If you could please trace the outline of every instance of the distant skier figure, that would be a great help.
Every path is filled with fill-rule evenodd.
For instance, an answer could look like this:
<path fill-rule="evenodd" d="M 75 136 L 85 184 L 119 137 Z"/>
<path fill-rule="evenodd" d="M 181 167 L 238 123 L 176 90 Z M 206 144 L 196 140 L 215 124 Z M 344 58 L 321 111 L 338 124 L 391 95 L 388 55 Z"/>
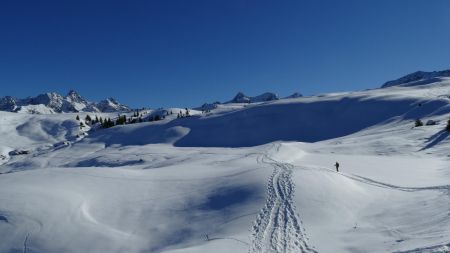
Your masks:
<path fill-rule="evenodd" d="M 339 172 L 339 163 L 337 162 L 335 163 L 336 171 Z"/>

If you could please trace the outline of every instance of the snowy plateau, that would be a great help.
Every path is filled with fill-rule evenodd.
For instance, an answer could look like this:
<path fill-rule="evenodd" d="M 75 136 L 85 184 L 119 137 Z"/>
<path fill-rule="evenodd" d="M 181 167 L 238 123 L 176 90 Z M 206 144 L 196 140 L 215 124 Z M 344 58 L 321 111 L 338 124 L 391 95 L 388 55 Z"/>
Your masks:
<path fill-rule="evenodd" d="M 446 126 L 450 116 L 450 76 L 445 72 L 417 72 L 376 89 L 305 96 L 298 94 L 279 99 L 273 92 L 250 98 L 241 93 L 229 102 L 212 104 L 204 111 L 200 108 L 190 110 L 190 117 L 176 117 L 181 108 L 145 109 L 143 122 L 102 128 L 94 124 L 79 128 L 87 115 L 116 118 L 119 111 L 131 118 L 134 112 L 125 107 L 108 110 L 118 102 L 89 103 L 73 92 L 64 97 L 50 93 L 28 103 L 9 97 L 3 99 L 3 110 L 0 115 L 0 253 L 110 253 L 117 252 L 136 253 L 153 252 L 176 253 L 254 253 L 277 252 L 293 253 L 388 252 L 450 252 L 450 139 Z M 157 115 L 163 116 L 161 120 L 151 121 L 145 119 Z M 424 126 L 414 127 L 417 118 L 424 122 Z M 338 173 L 334 165 L 337 161 L 340 165 Z"/>

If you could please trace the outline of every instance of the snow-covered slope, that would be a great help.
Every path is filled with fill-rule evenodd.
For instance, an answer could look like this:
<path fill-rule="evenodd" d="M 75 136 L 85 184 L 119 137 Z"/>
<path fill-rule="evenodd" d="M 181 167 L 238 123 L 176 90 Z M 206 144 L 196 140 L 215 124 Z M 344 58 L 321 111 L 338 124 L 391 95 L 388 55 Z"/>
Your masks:
<path fill-rule="evenodd" d="M 264 104 L 246 105 L 221 105 L 211 113 L 188 118 L 177 119 L 158 124 L 146 123 L 142 125 L 108 129 L 91 135 L 92 142 L 102 141 L 108 145 L 115 144 L 127 145 L 159 143 L 173 143 L 177 146 L 203 146 L 236 147 L 260 145 L 279 140 L 292 141 L 315 142 L 345 136 L 375 125 L 390 122 L 412 121 L 418 118 L 433 119 L 450 112 L 449 100 L 447 96 L 450 92 L 449 82 L 444 82 L 428 86 L 421 86 L 416 89 L 397 87 L 350 93 L 330 94 L 318 97 L 302 97 L 295 99 L 279 100 Z"/>
<path fill-rule="evenodd" d="M 129 107 L 121 104 L 112 98 L 109 98 L 98 103 L 90 102 L 86 100 L 75 91 L 71 90 L 66 96 L 62 96 L 56 93 L 49 93 L 41 94 L 35 97 L 30 97 L 23 99 L 19 99 L 8 96 L 0 98 L 0 111 L 21 112 L 35 114 L 43 114 L 77 112 L 126 112 L 131 111 Z"/>
<path fill-rule="evenodd" d="M 435 71 L 431 72 L 419 71 L 412 73 L 395 80 L 389 81 L 382 85 L 383 88 L 394 86 L 410 86 L 427 84 L 439 82 L 445 78 L 449 78 L 450 76 L 450 70 L 444 70 L 442 71 Z"/>
<path fill-rule="evenodd" d="M 170 113 L 163 120 L 126 125 L 92 131 L 85 138 L 76 138 L 77 126 L 74 114 L 34 115 L 0 112 L 0 134 L 7 137 L 0 140 L 1 154 L 8 156 L 0 168 L 0 252 L 163 252 L 167 253 L 238 252 L 333 252 L 450 252 L 450 219 L 448 214 L 450 181 L 449 160 L 450 141 L 445 127 L 450 115 L 450 81 L 443 79 L 436 83 L 407 87 L 396 86 L 379 89 L 276 100 L 263 103 L 241 103 L 219 104 L 209 112 L 191 111 L 192 117 L 177 118 L 174 114 L 183 109 L 173 108 L 145 112 L 146 116 Z M 436 125 L 413 127 L 416 118 L 436 121 Z M 8 155 L 10 150 L 33 146 L 30 154 Z M 333 166 L 337 160 L 341 164 L 338 174 Z M 59 145 L 65 139 L 67 144 Z"/>

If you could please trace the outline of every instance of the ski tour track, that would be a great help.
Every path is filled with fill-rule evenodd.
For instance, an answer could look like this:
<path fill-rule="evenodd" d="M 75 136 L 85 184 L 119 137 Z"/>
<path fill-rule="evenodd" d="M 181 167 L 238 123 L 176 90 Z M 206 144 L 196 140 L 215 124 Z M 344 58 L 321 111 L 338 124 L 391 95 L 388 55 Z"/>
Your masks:
<path fill-rule="evenodd" d="M 295 204 L 293 199 L 295 190 L 295 185 L 292 179 L 292 175 L 294 168 L 309 170 L 318 170 L 330 173 L 336 173 L 334 170 L 322 167 L 311 167 L 295 166 L 289 163 L 277 161 L 269 156 L 270 151 L 278 152 L 281 147 L 281 143 L 275 143 L 263 153 L 252 153 L 251 155 L 257 154 L 257 163 L 268 165 L 274 169 L 267 183 L 267 195 L 264 207 L 260 210 L 252 227 L 251 241 L 249 245 L 245 242 L 231 237 L 223 238 L 211 238 L 208 240 L 234 240 L 249 246 L 249 253 L 272 253 L 276 252 L 293 253 L 318 253 L 315 248 L 308 244 L 308 238 L 299 215 L 296 210 Z M 361 183 L 377 187 L 406 192 L 427 191 L 431 190 L 436 191 L 448 192 L 450 189 L 450 185 L 443 185 L 419 187 L 405 187 L 386 183 L 361 176 L 339 172 L 339 175 Z M 34 233 L 39 233 L 43 225 L 36 221 L 37 227 L 28 232 L 25 237 L 23 243 L 23 252 L 28 252 L 29 248 L 30 240 Z M 433 249 L 440 249 L 443 247 L 450 247 L 450 244 L 444 244 L 410 250 L 400 252 L 420 252 Z M 2 174 L 12 173 L 16 171 L 10 171 Z M 68 144 L 68 149 L 72 146 Z"/>
<path fill-rule="evenodd" d="M 292 173 L 293 165 L 286 163 L 280 163 L 269 157 L 266 152 L 258 157 L 258 163 L 268 164 L 273 167 L 273 172 L 269 179 L 267 187 L 267 196 L 265 205 L 258 215 L 252 229 L 252 242 L 250 248 L 249 253 L 266 253 L 270 252 L 301 253 L 318 253 L 307 244 L 308 239 L 305 232 L 301 221 L 295 207 L 293 200 L 295 185 L 292 180 Z M 278 145 L 277 152 L 280 146 Z"/>
<path fill-rule="evenodd" d="M 301 219 L 297 212 L 293 199 L 295 185 L 292 180 L 292 176 L 294 165 L 277 161 L 269 156 L 268 151 L 275 149 L 278 153 L 282 144 L 274 144 L 266 152 L 258 154 L 257 161 L 260 164 L 267 164 L 274 168 L 267 184 L 267 192 L 266 203 L 259 213 L 252 228 L 252 238 L 250 246 L 249 253 L 272 253 L 276 252 L 293 253 L 317 253 L 313 246 L 308 245 L 308 240 Z M 450 185 L 444 185 L 421 187 L 406 187 L 385 183 L 361 176 L 339 172 L 338 174 L 342 176 L 361 183 L 377 187 L 406 192 L 426 191 L 430 190 L 448 192 L 450 189 Z M 428 249 L 442 249 L 442 247 L 450 247 L 450 244 L 447 244 L 415 249 L 401 252 L 421 252 Z M 335 171 L 327 168 L 318 168 L 298 167 L 301 169 L 321 170 L 330 173 L 336 173 Z"/>

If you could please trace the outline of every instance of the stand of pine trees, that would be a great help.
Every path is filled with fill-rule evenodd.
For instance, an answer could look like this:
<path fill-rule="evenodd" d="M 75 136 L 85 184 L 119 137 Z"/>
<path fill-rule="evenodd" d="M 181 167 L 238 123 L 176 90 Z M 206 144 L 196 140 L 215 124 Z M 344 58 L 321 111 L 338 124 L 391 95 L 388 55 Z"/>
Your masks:
<path fill-rule="evenodd" d="M 144 122 L 143 115 L 148 113 L 146 112 L 141 113 L 139 110 L 136 110 L 131 117 L 127 117 L 126 115 L 121 115 L 119 114 L 117 118 L 115 120 L 111 120 L 111 118 L 107 118 L 103 119 L 102 117 L 97 117 L 96 115 L 94 121 L 88 114 L 86 117 L 86 122 L 88 122 L 88 115 L 91 123 L 91 124 L 100 123 L 101 128 L 107 128 L 119 125 L 131 124 L 140 123 Z M 166 111 L 163 116 L 157 114 L 152 116 L 150 115 L 146 120 L 150 122 L 154 121 L 158 121 L 163 119 L 167 116 L 174 113 L 171 110 L 170 112 Z M 186 109 L 186 116 L 189 116 L 189 111 L 190 110 Z M 77 115 L 77 119 L 79 118 Z"/>
<path fill-rule="evenodd" d="M 102 127 L 105 128 L 113 127 L 115 125 L 113 121 L 109 118 L 107 119 L 105 119 L 102 124 Z"/>
<path fill-rule="evenodd" d="M 116 121 L 116 125 L 122 125 L 126 124 L 127 120 L 126 115 L 121 115 L 123 116 L 119 116 Z"/>

